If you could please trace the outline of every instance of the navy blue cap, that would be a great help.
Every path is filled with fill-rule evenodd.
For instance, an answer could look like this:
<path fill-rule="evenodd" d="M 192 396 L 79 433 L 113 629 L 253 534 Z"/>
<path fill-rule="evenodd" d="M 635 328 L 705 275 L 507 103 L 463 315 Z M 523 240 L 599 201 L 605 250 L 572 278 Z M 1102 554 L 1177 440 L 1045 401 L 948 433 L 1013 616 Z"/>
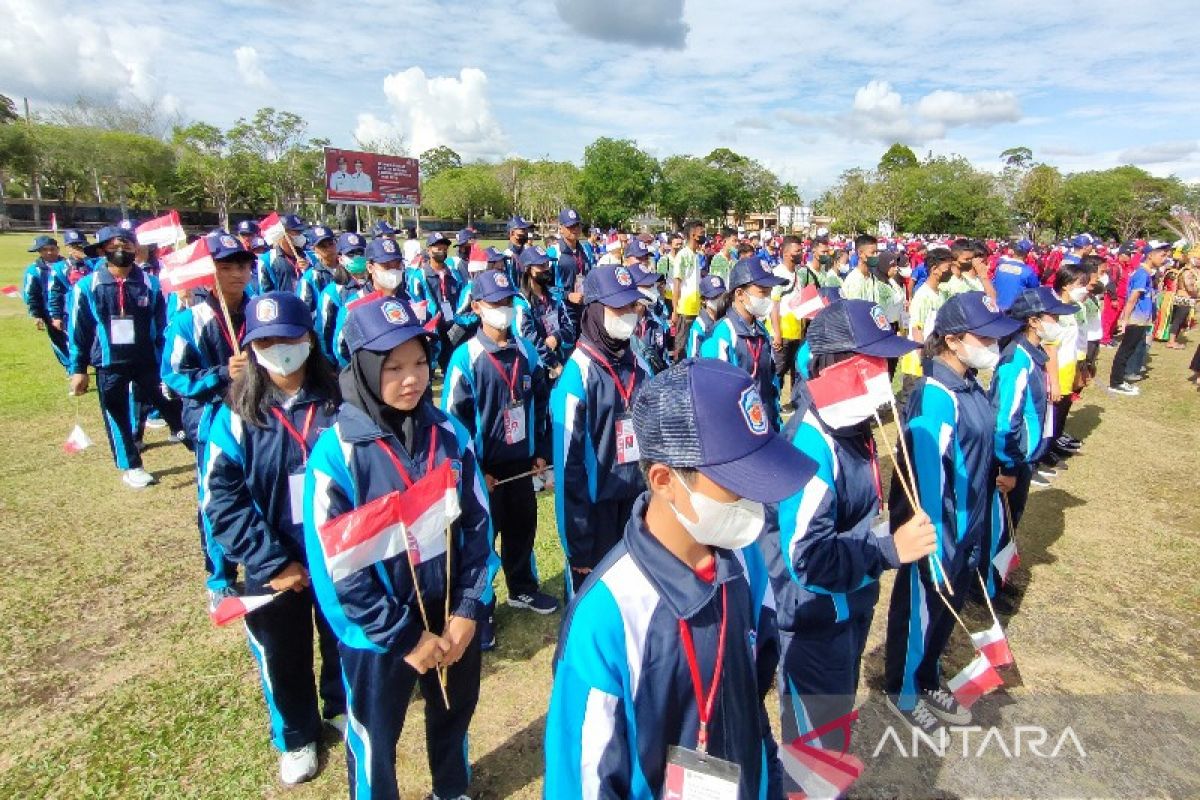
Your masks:
<path fill-rule="evenodd" d="M 245 248 L 240 239 L 225 232 L 208 234 L 205 238 L 211 257 L 215 260 L 221 260 L 232 259 L 240 255 L 245 259 L 253 259 L 253 254 Z"/>
<path fill-rule="evenodd" d="M 1026 239 L 1022 239 L 1015 244 L 1014 247 L 1015 251 L 1022 254 L 1026 254 L 1034 249 L 1035 245 L 1032 241 Z"/>
<path fill-rule="evenodd" d="M 558 216 L 558 221 L 560 225 L 567 227 L 572 227 L 581 224 L 581 219 L 577 211 L 572 208 L 566 208 L 561 210 Z"/>
<path fill-rule="evenodd" d="M 302 219 L 296 215 L 292 214 L 287 214 L 282 217 L 281 222 L 285 230 L 290 231 L 302 231 L 307 227 Z"/>
<path fill-rule="evenodd" d="M 373 225 L 372 230 L 373 235 L 378 236 L 393 235 L 397 232 L 395 228 L 389 224 L 386 220 L 379 220 Z"/>
<path fill-rule="evenodd" d="M 517 293 L 505 272 L 498 270 L 485 270 L 477 275 L 473 280 L 471 291 L 471 299 L 480 300 L 491 303 L 499 302 L 514 297 Z"/>
<path fill-rule="evenodd" d="M 787 284 L 786 280 L 775 276 L 765 268 L 759 258 L 751 256 L 739 260 L 731 270 L 728 285 L 731 290 L 748 285 L 753 285 L 770 288 Z"/>
<path fill-rule="evenodd" d="M 120 238 L 132 243 L 134 242 L 134 236 L 132 232 L 117 226 L 106 226 L 98 231 L 96 239 L 96 245 L 101 246 L 114 239 Z"/>
<path fill-rule="evenodd" d="M 517 260 L 520 267 L 525 268 L 540 266 L 549 264 L 550 259 L 544 250 L 538 247 L 532 246 L 527 246 L 522 251 Z"/>
<path fill-rule="evenodd" d="M 1074 248 L 1081 248 L 1095 244 L 1095 239 L 1089 233 L 1082 233 L 1073 237 L 1070 241 L 1070 245 Z"/>
<path fill-rule="evenodd" d="M 365 254 L 368 261 L 379 263 L 388 263 L 396 261 L 403 261 L 403 255 L 400 247 L 394 240 L 382 238 L 375 238 L 366 247 Z"/>
<path fill-rule="evenodd" d="M 958 334 L 969 332 L 979 336 L 997 339 L 1020 330 L 1023 324 L 1001 313 L 994 300 L 982 292 L 972 291 L 953 296 L 947 300 L 937 312 L 933 332 L 937 334 Z"/>
<path fill-rule="evenodd" d="M 493 263 L 505 260 L 506 256 L 501 252 L 492 247 L 486 249 L 487 263 Z"/>
<path fill-rule="evenodd" d="M 435 232 L 427 235 L 426 246 L 431 247 L 439 243 L 444 243 L 448 245 L 450 244 L 450 239 L 440 232 Z"/>
<path fill-rule="evenodd" d="M 701 296 L 707 300 L 714 299 L 721 296 L 727 292 L 726 284 L 722 277 L 716 274 L 711 273 L 702 279 L 700 287 Z"/>
<path fill-rule="evenodd" d="M 627 267 L 634 278 L 635 285 L 639 287 L 648 287 L 653 286 L 658 283 L 664 277 L 653 269 L 648 269 L 638 263 Z"/>
<path fill-rule="evenodd" d="M 513 217 L 507 222 L 506 229 L 508 231 L 519 229 L 529 229 L 533 227 L 529 222 L 519 215 Z"/>
<path fill-rule="evenodd" d="M 1035 316 L 1046 314 L 1057 316 L 1076 313 L 1080 309 L 1077 305 L 1061 301 L 1049 287 L 1040 286 L 1035 288 L 1026 288 L 1016 297 L 1008 311 L 1008 315 L 1014 318 L 1023 320 Z"/>
<path fill-rule="evenodd" d="M 896 358 L 919 348 L 921 344 L 897 335 L 892 329 L 882 309 L 877 305 L 866 300 L 844 299 L 826 306 L 810 321 L 806 337 L 811 353 L 817 355 L 851 352 L 886 358 Z"/>
<path fill-rule="evenodd" d="M 653 378 L 643 386 L 633 407 L 633 423 L 642 459 L 678 468 L 694 468 L 727 490 L 757 503 L 776 503 L 796 494 L 817 471 L 817 463 L 781 435 L 772 431 L 768 415 L 752 377 L 744 370 L 717 359 L 684 359 Z"/>
<path fill-rule="evenodd" d="M 468 228 L 465 228 L 458 231 L 456 235 L 455 243 L 458 247 L 466 244 L 476 237 L 476 232 Z"/>
<path fill-rule="evenodd" d="M 63 244 L 67 246 L 86 246 L 88 242 L 86 234 L 74 229 L 68 229 L 63 231 Z"/>
<path fill-rule="evenodd" d="M 236 225 L 236 232 L 240 235 L 254 235 L 260 233 L 260 230 L 258 222 L 254 220 L 243 220 Z"/>
<path fill-rule="evenodd" d="M 631 238 L 624 248 L 624 256 L 627 258 L 645 258 L 650 256 L 650 251 L 640 239 L 636 238 Z"/>
<path fill-rule="evenodd" d="M 260 235 L 256 235 L 252 238 L 250 247 L 253 249 L 269 249 L 270 246 L 264 238 Z"/>
<path fill-rule="evenodd" d="M 44 247 L 51 246 L 55 246 L 58 244 L 57 240 L 52 237 L 45 235 L 40 235 L 35 238 L 32 245 L 28 250 L 28 252 L 36 252 Z"/>
<path fill-rule="evenodd" d="M 586 302 L 599 302 L 610 308 L 621 308 L 645 299 L 638 289 L 634 277 L 629 267 L 619 266 L 597 266 L 591 270 L 585 278 L 583 288 Z"/>
<path fill-rule="evenodd" d="M 382 296 L 362 300 L 349 306 L 345 326 L 345 336 L 351 354 L 365 349 L 374 352 L 386 352 L 411 339 L 419 337 L 431 338 L 432 334 L 425 329 L 408 302 L 398 298 Z"/>
<path fill-rule="evenodd" d="M 343 255 L 355 250 L 365 250 L 367 243 L 365 239 L 359 234 L 354 232 L 345 232 L 338 236 L 337 243 L 337 252 Z"/>
<path fill-rule="evenodd" d="M 336 236 L 332 229 L 321 225 L 314 225 L 304 233 L 310 245 L 315 245 L 327 240 L 336 239 Z"/>
<path fill-rule="evenodd" d="M 271 337 L 294 338 L 301 336 L 313 330 L 313 322 L 312 315 L 304 301 L 292 292 L 272 291 L 252 298 L 246 309 L 245 328 L 242 338 L 244 344 L 259 339 Z"/>
<path fill-rule="evenodd" d="M 135 232 L 138 222 L 132 219 L 126 218 L 119 221 L 116 226 L 117 227 L 129 232 Z"/>
<path fill-rule="evenodd" d="M 1168 242 L 1157 240 L 1149 240 L 1142 249 L 1142 254 L 1148 254 L 1154 250 L 1169 249 L 1173 246 Z"/>

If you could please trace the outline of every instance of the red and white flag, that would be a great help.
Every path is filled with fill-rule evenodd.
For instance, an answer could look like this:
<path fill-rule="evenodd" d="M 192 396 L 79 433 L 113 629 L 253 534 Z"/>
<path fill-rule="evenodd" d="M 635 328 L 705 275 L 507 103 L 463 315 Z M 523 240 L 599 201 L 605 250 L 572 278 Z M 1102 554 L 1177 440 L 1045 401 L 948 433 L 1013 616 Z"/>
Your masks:
<path fill-rule="evenodd" d="M 1003 685 L 1003 680 L 984 654 L 979 654 L 967 667 L 947 682 L 947 686 L 961 706 L 968 709 L 981 697 Z"/>
<path fill-rule="evenodd" d="M 990 629 L 980 632 L 971 634 L 971 639 L 976 649 L 984 655 L 993 667 L 998 668 L 1011 665 L 1014 661 L 1005 633 L 998 620 L 994 620 L 994 624 Z"/>
<path fill-rule="evenodd" d="M 135 233 L 138 244 L 146 246 L 153 245 L 161 246 L 173 245 L 187 238 L 177 211 L 171 210 L 167 214 L 150 220 L 136 227 Z"/>
<path fill-rule="evenodd" d="M 6 285 L 0 288 L 0 295 L 7 297 L 20 299 L 22 295 L 20 288 L 16 285 Z"/>
<path fill-rule="evenodd" d="M 864 763 L 855 756 L 810 745 L 797 739 L 792 744 L 783 744 L 779 749 L 779 757 L 782 765 L 789 777 L 803 789 L 802 794 L 790 793 L 788 798 L 826 798 L 832 800 L 843 795 L 857 780 L 864 770 Z"/>
<path fill-rule="evenodd" d="M 52 211 L 50 218 L 50 228 L 52 233 L 57 234 L 58 232 L 58 225 L 56 213 Z"/>
<path fill-rule="evenodd" d="M 1009 542 L 1002 548 L 996 554 L 992 561 L 993 565 L 996 569 L 1001 579 L 1002 583 L 1007 583 L 1009 575 L 1020 563 L 1018 551 L 1016 546 L 1015 539 L 1010 538 Z"/>
<path fill-rule="evenodd" d="M 161 270 L 159 278 L 163 291 L 168 293 L 200 287 L 211 288 L 215 286 L 216 265 L 212 258 L 205 239 L 201 238 L 179 250 L 170 253 L 160 259 Z"/>
<path fill-rule="evenodd" d="M 320 528 L 319 534 L 324 560 L 332 580 L 336 582 L 359 570 L 407 551 L 414 567 L 446 553 L 445 529 L 462 513 L 458 500 L 456 471 L 451 461 L 447 460 L 403 492 L 393 491 L 330 521 Z"/>
<path fill-rule="evenodd" d="M 867 409 L 867 417 L 874 408 L 873 402 L 862 372 L 858 368 L 853 358 L 824 369 L 818 377 L 807 381 L 806 385 L 812 397 L 817 411 L 824 422 L 831 427 L 840 428 L 855 424 L 863 419 L 863 411 Z"/>
<path fill-rule="evenodd" d="M 216 626 L 223 626 L 242 618 L 247 614 L 272 602 L 279 595 L 278 594 L 256 595 L 225 597 L 209 614 Z"/>
<path fill-rule="evenodd" d="M 607 253 L 616 252 L 621 246 L 619 235 L 616 232 L 606 236 L 602 244 L 602 252 Z"/>
<path fill-rule="evenodd" d="M 868 393 L 876 407 L 890 404 L 894 399 L 891 378 L 888 371 L 886 358 L 860 354 L 848 359 L 848 363 L 853 363 L 863 377 Z"/>
<path fill-rule="evenodd" d="M 92 442 L 86 433 L 79 424 L 76 424 L 63 444 L 63 448 L 65 452 L 71 454 L 81 452 L 91 446 Z"/>
<path fill-rule="evenodd" d="M 781 305 L 785 312 L 800 320 L 811 319 L 824 308 L 828 305 L 828 300 L 821 296 L 816 285 L 810 284 L 799 288 L 782 298 Z"/>
<path fill-rule="evenodd" d="M 488 261 L 486 250 L 477 244 L 472 244 L 468 260 L 468 273 L 475 273 L 483 271 L 487 269 Z"/>
<path fill-rule="evenodd" d="M 277 212 L 273 212 L 268 216 L 259 222 L 259 226 L 262 238 L 270 245 L 273 246 L 283 239 L 286 233 L 283 223 Z"/>

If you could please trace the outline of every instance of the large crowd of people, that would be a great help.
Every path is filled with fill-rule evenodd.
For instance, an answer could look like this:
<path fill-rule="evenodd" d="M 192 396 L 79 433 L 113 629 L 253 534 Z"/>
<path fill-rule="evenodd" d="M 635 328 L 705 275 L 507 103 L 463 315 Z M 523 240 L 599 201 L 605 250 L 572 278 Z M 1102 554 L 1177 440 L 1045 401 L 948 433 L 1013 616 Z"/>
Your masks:
<path fill-rule="evenodd" d="M 156 482 L 141 460 L 145 427 L 164 427 L 195 455 L 198 534 L 210 611 L 232 598 L 266 598 L 243 617 L 284 785 L 315 778 L 323 727 L 343 736 L 351 798 L 397 798 L 395 749 L 414 687 L 423 693 L 431 797 L 465 798 L 471 780 L 467 734 L 477 705 L 512 701 L 479 694 L 483 654 L 497 646 L 495 574 L 503 570 L 508 606 L 543 615 L 559 613 L 558 592 L 543 583 L 534 550 L 540 492 L 550 493 L 564 561 L 563 612 L 545 735 L 545 797 L 687 797 L 687 781 L 702 782 L 718 797 L 773 798 L 811 788 L 797 745 L 840 757 L 848 746 L 863 655 L 885 571 L 897 570 L 887 609 L 884 688 L 891 711 L 922 733 L 971 722 L 971 711 L 942 676 L 942 658 L 965 603 L 974 599 L 1001 616 L 1012 611 L 1011 553 L 1029 492 L 1050 485 L 1085 446 L 1071 432 L 1071 409 L 1098 379 L 1116 396 L 1138 396 L 1154 340 L 1182 348 L 1200 295 L 1200 243 L 1102 242 L 1085 233 L 1056 244 L 927 236 L 874 238 L 711 231 L 700 221 L 663 234 L 586 230 L 577 211 L 564 208 L 554 232 L 535 245 L 529 221 L 511 218 L 504 250 L 482 246 L 473 230 L 406 236 L 381 220 L 366 235 L 283 216 L 271 244 L 251 219 L 204 236 L 216 270 L 206 287 L 164 293 L 157 249 L 138 245 L 132 223 L 34 241 L 22 295 L 78 396 L 94 381 L 113 459 L 126 486 L 142 490 Z M 1109 376 L 1098 375 L 1099 348 L 1115 347 Z M 1200 385 L 1200 348 L 1190 378 Z M 881 460 L 895 466 L 885 486 Z"/>

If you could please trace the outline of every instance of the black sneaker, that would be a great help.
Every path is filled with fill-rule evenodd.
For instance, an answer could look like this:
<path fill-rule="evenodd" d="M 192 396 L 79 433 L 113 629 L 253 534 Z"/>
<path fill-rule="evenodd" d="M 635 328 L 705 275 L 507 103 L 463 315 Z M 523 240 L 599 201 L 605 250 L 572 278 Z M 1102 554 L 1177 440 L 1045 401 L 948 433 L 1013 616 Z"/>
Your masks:
<path fill-rule="evenodd" d="M 930 710 L 928 706 L 923 700 L 919 699 L 913 709 L 909 711 L 901 710 L 894 699 L 889 694 L 886 698 L 886 704 L 892 711 L 914 729 L 932 737 L 942 726 L 938 719 Z"/>
<path fill-rule="evenodd" d="M 530 610 L 541 615 L 547 615 L 555 613 L 559 607 L 558 601 L 551 596 L 539 591 L 535 591 L 531 593 L 523 593 L 509 598 L 507 602 L 508 607 Z"/>
<path fill-rule="evenodd" d="M 1035 478 L 1039 477 L 1044 480 L 1056 478 L 1059 474 L 1057 470 L 1053 468 L 1044 466 L 1039 466 L 1034 474 Z"/>
<path fill-rule="evenodd" d="M 922 692 L 921 697 L 931 712 L 940 719 L 950 724 L 960 726 L 970 724 L 972 719 L 970 710 L 961 706 L 951 693 L 940 687 L 935 690 L 926 690 Z"/>
<path fill-rule="evenodd" d="M 1080 451 L 1082 447 L 1081 443 L 1072 439 L 1064 434 L 1057 438 L 1054 443 L 1054 447 L 1058 450 L 1070 453 L 1076 453 Z"/>

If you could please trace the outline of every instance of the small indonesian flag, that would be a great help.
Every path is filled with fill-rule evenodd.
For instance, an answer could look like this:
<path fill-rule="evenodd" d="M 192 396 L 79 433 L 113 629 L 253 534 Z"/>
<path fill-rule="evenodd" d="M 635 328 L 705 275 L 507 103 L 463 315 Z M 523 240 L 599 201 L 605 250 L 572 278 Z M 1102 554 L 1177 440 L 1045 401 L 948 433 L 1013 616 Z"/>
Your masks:
<path fill-rule="evenodd" d="M 992 562 L 1001 579 L 1002 583 L 1007 583 L 1008 578 L 1012 571 L 1016 569 L 1020 562 L 1015 540 L 1010 538 L 1009 542 L 1000 550 L 996 554 Z"/>
<path fill-rule="evenodd" d="M 831 366 L 822 371 L 819 377 L 808 380 L 806 384 L 821 418 L 829 427 L 840 428 L 855 424 L 863 419 L 864 405 L 870 405 L 872 400 L 862 373 L 857 367 L 854 358 Z"/>
<path fill-rule="evenodd" d="M 16 285 L 6 285 L 0 288 L 0 295 L 11 298 L 21 298 L 21 289 Z"/>
<path fill-rule="evenodd" d="M 1004 684 L 1002 678 L 984 654 L 979 654 L 966 668 L 947 682 L 947 686 L 961 706 L 968 709 L 981 697 Z"/>
<path fill-rule="evenodd" d="M 820 295 L 818 288 L 813 283 L 799 288 L 782 298 L 781 305 L 785 311 L 800 320 L 811 319 L 824 308 L 828 305 L 828 300 Z"/>
<path fill-rule="evenodd" d="M 52 211 L 50 219 L 51 227 L 51 232 L 57 234 L 58 232 L 58 225 L 56 213 Z"/>
<path fill-rule="evenodd" d="M 216 626 L 223 626 L 242 618 L 249 613 L 263 607 L 274 600 L 279 594 L 269 594 L 265 595 L 257 595 L 226 597 L 209 614 Z"/>
<path fill-rule="evenodd" d="M 63 444 L 63 448 L 65 452 L 71 454 L 80 452 L 91 446 L 92 442 L 80 425 L 76 424 Z"/>
<path fill-rule="evenodd" d="M 283 223 L 277 212 L 273 212 L 268 216 L 259 222 L 259 227 L 263 238 L 267 244 L 273 246 L 283 239 L 286 233 Z"/>
<path fill-rule="evenodd" d="M 814 746 L 797 739 L 792 744 L 783 744 L 779 749 L 779 756 L 783 767 L 789 777 L 803 789 L 803 794 L 790 794 L 788 798 L 826 798 L 832 800 L 843 795 L 857 780 L 864 770 L 863 762 L 855 756 Z"/>
<path fill-rule="evenodd" d="M 393 491 L 336 518 L 321 527 L 319 534 L 325 564 L 332 580 L 336 582 L 365 567 L 407 551 L 414 567 L 446 553 L 445 529 L 460 515 L 455 467 L 449 459 L 403 492 Z"/>
<path fill-rule="evenodd" d="M 888 371 L 886 358 L 859 354 L 849 359 L 847 363 L 853 363 L 862 376 L 869 395 L 877 408 L 881 406 L 890 404 L 894 399 L 891 378 Z"/>
<path fill-rule="evenodd" d="M 169 254 L 160 259 L 161 269 L 159 276 L 163 292 L 169 293 L 201 287 L 212 288 L 215 284 L 216 265 L 212 258 L 205 239 L 201 237 L 190 245 Z"/>
<path fill-rule="evenodd" d="M 1011 665 L 1014 661 L 1005 633 L 998 620 L 995 620 L 993 626 L 988 630 L 971 634 L 971 639 L 976 649 L 982 653 L 993 667 L 998 668 Z"/>
<path fill-rule="evenodd" d="M 177 211 L 171 210 L 167 214 L 143 223 L 136 228 L 135 233 L 138 244 L 144 246 L 155 245 L 159 246 L 174 245 L 178 242 L 186 239 L 186 234 L 183 228 Z"/>
<path fill-rule="evenodd" d="M 468 259 L 468 273 L 474 273 L 486 270 L 488 265 L 488 259 L 486 250 L 473 242 Z"/>
<path fill-rule="evenodd" d="M 602 244 L 602 252 L 607 253 L 614 252 L 620 248 L 620 241 L 618 233 L 612 233 L 606 237 Z"/>

